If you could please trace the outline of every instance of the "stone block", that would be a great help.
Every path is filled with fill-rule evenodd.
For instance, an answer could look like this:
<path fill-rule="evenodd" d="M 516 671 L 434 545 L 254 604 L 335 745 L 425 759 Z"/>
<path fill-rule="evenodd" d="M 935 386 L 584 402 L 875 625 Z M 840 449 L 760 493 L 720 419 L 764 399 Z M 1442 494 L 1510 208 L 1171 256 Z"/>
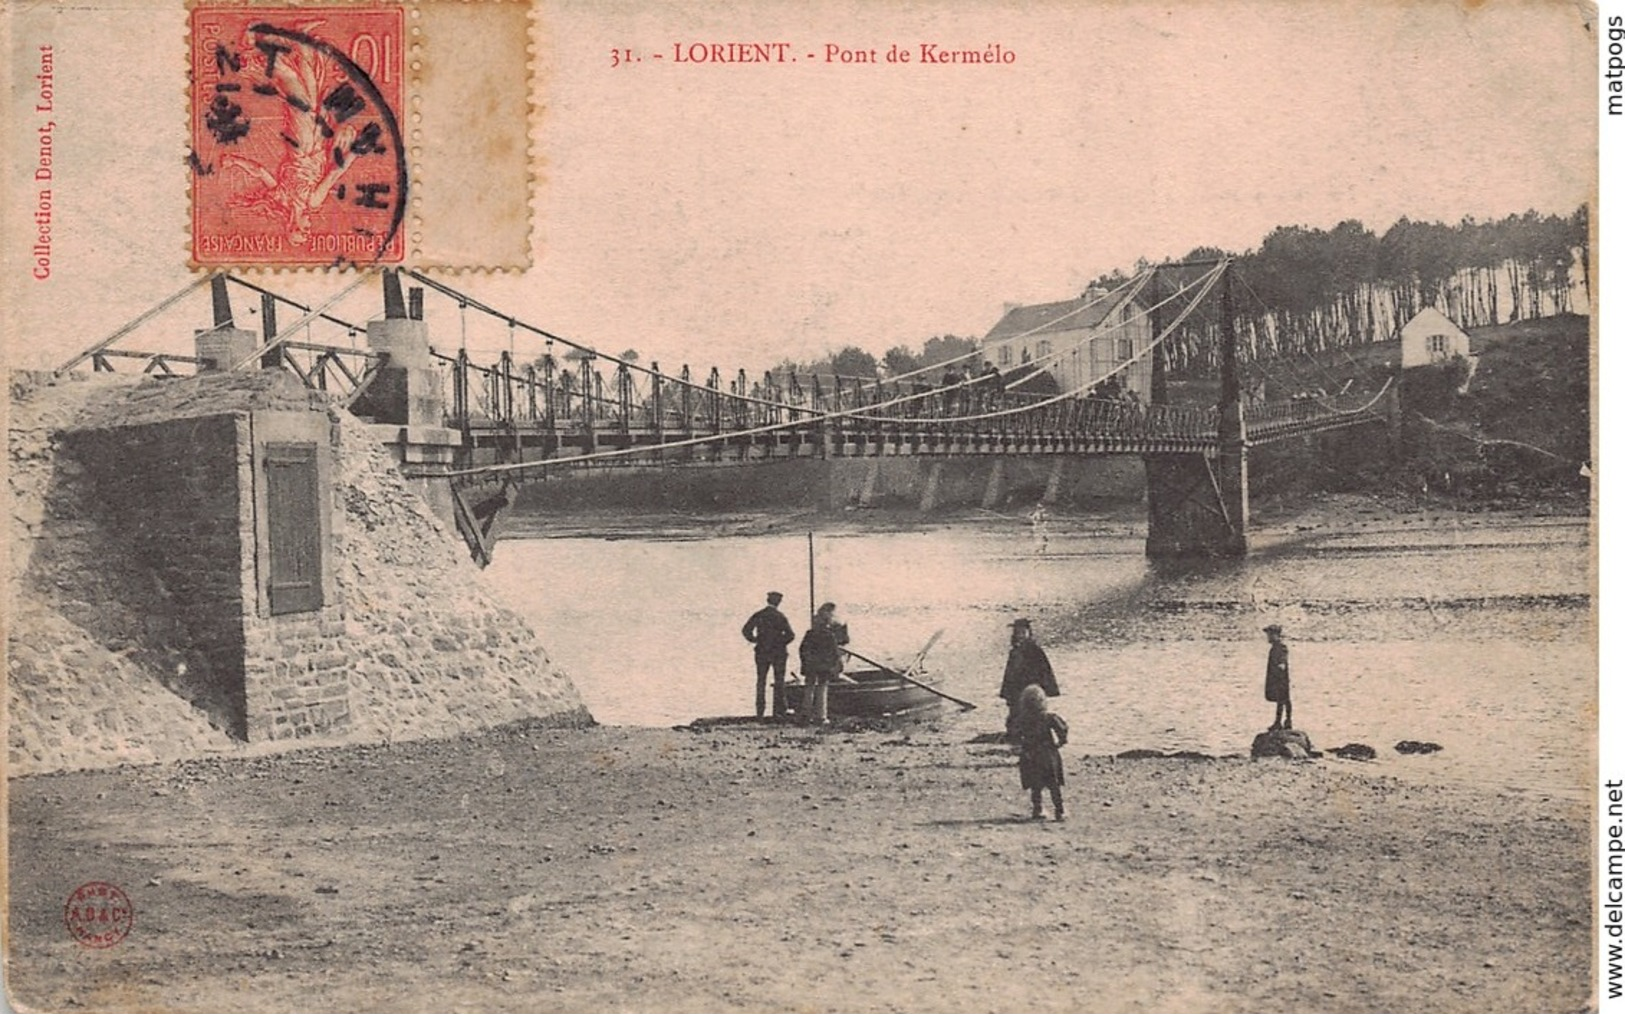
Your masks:
<path fill-rule="evenodd" d="M 1250 755 L 1255 759 L 1263 757 L 1283 757 L 1297 760 L 1317 758 L 1323 755 L 1314 749 L 1308 736 L 1300 730 L 1268 730 L 1257 735 L 1253 741 Z"/>
<path fill-rule="evenodd" d="M 350 662 L 348 654 L 344 651 L 335 647 L 329 647 L 313 655 L 310 661 L 310 668 L 317 671 L 328 671 L 344 667 Z"/>

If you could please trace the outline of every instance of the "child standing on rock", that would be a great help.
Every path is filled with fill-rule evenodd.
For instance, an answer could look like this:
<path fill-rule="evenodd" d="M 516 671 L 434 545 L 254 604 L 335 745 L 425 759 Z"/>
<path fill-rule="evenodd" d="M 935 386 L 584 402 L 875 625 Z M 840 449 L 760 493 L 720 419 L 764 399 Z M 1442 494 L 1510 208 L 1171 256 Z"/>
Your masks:
<path fill-rule="evenodd" d="M 1068 727 L 1064 719 L 1050 711 L 1044 689 L 1037 685 L 1029 685 L 1023 689 L 1018 699 L 1013 727 L 1020 747 L 1019 769 L 1022 787 L 1031 792 L 1032 820 L 1043 819 L 1042 795 L 1048 790 L 1053 806 L 1056 821 L 1065 821 L 1065 813 L 1061 790 L 1064 783 L 1064 770 L 1059 749 L 1067 743 Z"/>
<path fill-rule="evenodd" d="M 1284 641 L 1282 626 L 1271 624 L 1263 628 L 1270 644 L 1266 668 L 1265 698 L 1276 705 L 1275 720 L 1269 731 L 1292 730 L 1292 710 L 1288 648 Z"/>

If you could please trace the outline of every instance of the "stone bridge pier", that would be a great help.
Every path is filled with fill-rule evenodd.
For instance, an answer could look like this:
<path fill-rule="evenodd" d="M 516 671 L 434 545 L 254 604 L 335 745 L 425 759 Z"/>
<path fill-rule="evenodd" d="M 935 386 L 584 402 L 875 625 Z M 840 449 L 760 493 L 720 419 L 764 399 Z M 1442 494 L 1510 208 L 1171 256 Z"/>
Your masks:
<path fill-rule="evenodd" d="M 1217 453 L 1145 454 L 1148 514 L 1147 556 L 1158 558 L 1201 557 L 1243 557 L 1247 554 L 1249 513 L 1246 423 L 1241 399 L 1230 265 L 1226 265 L 1223 275 L 1221 315 L 1222 327 Z M 1154 362 L 1153 391 L 1158 389 L 1159 358 Z"/>
<path fill-rule="evenodd" d="M 1146 555 L 1156 558 L 1200 557 L 1243 557 L 1248 549 L 1248 515 L 1247 466 L 1245 449 L 1231 455 L 1163 454 L 1145 456 L 1148 520 Z"/>

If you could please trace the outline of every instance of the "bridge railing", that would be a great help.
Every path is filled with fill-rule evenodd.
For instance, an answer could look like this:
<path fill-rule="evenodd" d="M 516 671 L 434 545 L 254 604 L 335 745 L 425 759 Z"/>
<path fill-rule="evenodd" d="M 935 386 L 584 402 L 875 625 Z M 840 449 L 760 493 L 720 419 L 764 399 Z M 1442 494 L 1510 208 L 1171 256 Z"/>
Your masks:
<path fill-rule="evenodd" d="M 1330 405 L 1310 396 L 1283 401 L 1249 404 L 1245 409 L 1249 436 L 1263 436 L 1272 432 L 1332 428 L 1328 424 L 1368 420 L 1377 417 L 1376 398 L 1364 405 L 1347 408 Z"/>
<path fill-rule="evenodd" d="M 140 362 L 141 373 L 159 376 L 185 375 L 196 372 L 204 362 L 196 356 L 107 348 L 90 354 L 93 372 L 118 372 L 114 362 L 121 360 L 136 360 Z"/>
<path fill-rule="evenodd" d="M 364 349 L 307 342 L 285 341 L 270 352 L 262 366 L 287 369 L 312 389 L 348 396 L 363 384 L 367 373 L 381 356 Z M 198 356 L 114 348 L 106 348 L 90 354 L 93 372 L 117 372 L 117 363 L 127 361 L 138 364 L 142 373 L 158 376 L 181 376 L 197 373 L 206 363 Z"/>
<path fill-rule="evenodd" d="M 726 380 L 715 367 L 698 379 L 686 365 L 675 375 L 662 374 L 658 366 L 632 370 L 624 362 L 602 370 L 591 357 L 560 360 L 549 354 L 522 366 L 504 352 L 492 366 L 474 362 L 465 350 L 455 355 L 432 353 L 444 369 L 449 424 L 456 426 L 529 427 L 562 434 L 651 432 L 687 438 L 814 421 L 833 413 L 840 428 L 920 428 L 999 434 L 1056 433 L 1134 439 L 1211 440 L 1217 431 L 1216 409 L 1146 404 L 1132 398 L 1060 397 L 973 383 L 938 389 L 919 383 L 768 372 L 754 382 L 742 369 Z"/>
<path fill-rule="evenodd" d="M 443 368 L 443 391 L 450 425 L 461 427 L 476 425 L 525 426 L 563 433 L 650 431 L 688 436 L 716 434 L 812 418 L 814 401 L 798 383 L 782 384 L 769 375 L 752 383 L 743 372 L 726 381 L 715 367 L 701 380 L 686 365 L 675 375 L 662 374 L 657 365 L 636 371 L 623 362 L 604 370 L 592 359 L 561 360 L 549 354 L 521 366 L 504 352 L 492 366 L 476 363 L 464 349 L 455 355 L 430 350 L 433 357 Z"/>
<path fill-rule="evenodd" d="M 380 354 L 365 349 L 306 342 L 284 341 L 267 355 L 277 358 L 276 365 L 294 372 L 308 388 L 349 396 L 357 391 L 366 381 L 366 375 L 382 358 Z M 273 365 L 268 360 L 263 366 Z"/>

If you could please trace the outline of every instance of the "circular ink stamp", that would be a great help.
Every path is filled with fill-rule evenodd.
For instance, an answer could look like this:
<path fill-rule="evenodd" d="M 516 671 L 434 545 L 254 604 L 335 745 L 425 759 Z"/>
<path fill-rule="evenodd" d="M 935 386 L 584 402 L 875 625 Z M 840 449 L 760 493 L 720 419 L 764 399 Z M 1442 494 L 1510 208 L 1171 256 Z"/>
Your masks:
<path fill-rule="evenodd" d="M 115 885 L 106 882 L 92 881 L 81 885 L 70 895 L 64 909 L 64 919 L 70 935 L 81 945 L 97 949 L 113 947 L 121 942 L 128 934 L 133 925 L 133 906 L 124 891 Z"/>
<path fill-rule="evenodd" d="M 388 4 L 288 8 L 202 2 L 191 11 L 192 257 L 197 265 L 331 266 L 403 262 L 405 250 L 403 226 L 408 200 L 408 159 L 400 125 L 404 94 L 404 11 Z"/>

